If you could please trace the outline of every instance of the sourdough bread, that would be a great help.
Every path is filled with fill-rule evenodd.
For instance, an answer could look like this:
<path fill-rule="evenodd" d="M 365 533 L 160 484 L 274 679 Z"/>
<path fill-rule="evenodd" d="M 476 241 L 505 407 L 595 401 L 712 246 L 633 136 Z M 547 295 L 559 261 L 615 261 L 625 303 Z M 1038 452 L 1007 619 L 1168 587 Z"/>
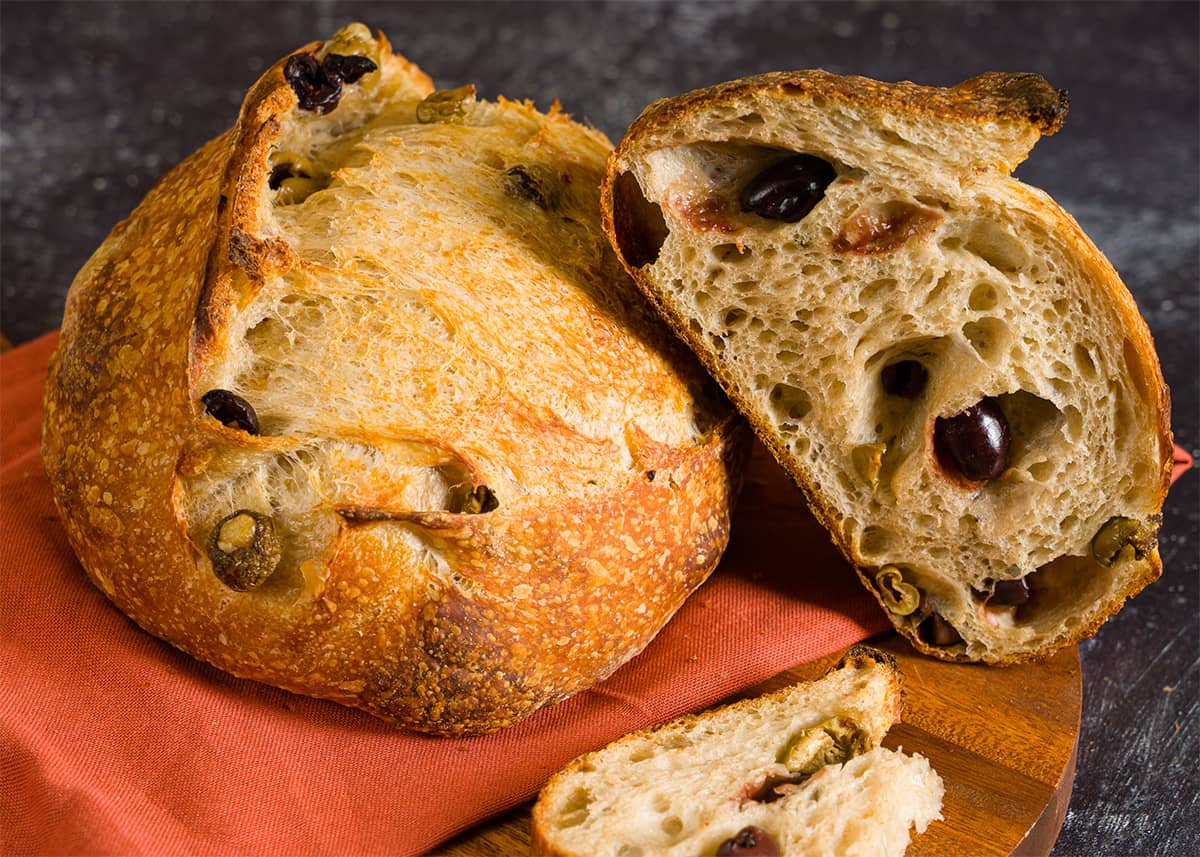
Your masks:
<path fill-rule="evenodd" d="M 542 115 L 528 103 L 477 101 L 472 87 L 436 92 L 427 76 L 360 24 L 279 60 L 250 90 L 235 126 L 167 174 L 87 262 L 72 286 L 46 390 L 43 457 L 67 533 L 87 573 L 112 601 L 148 631 L 229 673 L 360 708 L 410 729 L 443 733 L 494 731 L 600 680 L 639 651 L 714 568 L 726 542 L 746 433 L 718 390 L 648 308 L 612 254 L 599 225 L 598 194 L 609 142 L 554 108 Z"/>
<path fill-rule="evenodd" d="M 941 818 L 942 781 L 926 759 L 881 747 L 880 742 L 901 714 L 900 676 L 890 655 L 857 645 L 823 678 L 632 733 L 601 749 L 578 758 L 548 781 L 532 812 L 533 854 L 560 857 L 687 857 L 720 854 L 834 855 L 902 855 L 908 845 L 911 826 L 923 833 L 930 821 Z"/>
<path fill-rule="evenodd" d="M 1168 397 L 1147 327 L 1118 275 L 1071 218 L 1045 194 L 1009 176 L 1040 136 L 1058 130 L 1067 109 L 1066 96 L 1035 75 L 986 74 L 945 90 L 809 71 L 747 78 L 654 103 L 635 122 L 610 158 L 602 202 L 607 233 L 638 284 L 719 381 L 807 496 L 811 507 L 900 631 L 924 651 L 948 659 L 1010 662 L 1047 654 L 1088 635 L 1161 572 L 1155 543 L 1172 460 Z"/>

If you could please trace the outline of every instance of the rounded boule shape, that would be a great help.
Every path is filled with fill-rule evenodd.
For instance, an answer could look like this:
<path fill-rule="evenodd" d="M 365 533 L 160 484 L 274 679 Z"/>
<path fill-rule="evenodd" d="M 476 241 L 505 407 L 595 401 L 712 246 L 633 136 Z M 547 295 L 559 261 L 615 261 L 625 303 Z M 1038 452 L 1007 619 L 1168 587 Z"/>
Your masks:
<path fill-rule="evenodd" d="M 527 103 L 477 101 L 470 86 L 440 98 L 428 77 L 359 24 L 281 59 L 249 90 L 236 125 L 169 172 L 85 264 L 72 286 L 45 396 L 43 459 L 68 536 L 90 578 L 116 605 L 152 634 L 234 675 L 355 706 L 414 730 L 457 735 L 496 730 L 600 680 L 641 650 L 715 566 L 724 548 L 748 435 L 715 386 L 647 308 L 606 243 L 599 224 L 598 197 L 609 141 L 554 108 L 544 115 Z M 216 389 L 229 394 L 215 419 L 203 397 Z"/>

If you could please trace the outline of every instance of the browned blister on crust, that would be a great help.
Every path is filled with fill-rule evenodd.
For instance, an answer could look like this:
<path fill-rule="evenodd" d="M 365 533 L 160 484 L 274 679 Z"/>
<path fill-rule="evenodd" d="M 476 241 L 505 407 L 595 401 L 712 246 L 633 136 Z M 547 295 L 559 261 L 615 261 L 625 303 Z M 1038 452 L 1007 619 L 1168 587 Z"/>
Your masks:
<path fill-rule="evenodd" d="M 85 265 L 72 287 L 46 390 L 42 455 L 68 535 L 87 573 L 115 604 L 151 633 L 231 673 L 364 709 L 407 728 L 446 734 L 493 732 L 600 680 L 640 650 L 715 566 L 725 546 L 748 435 L 715 386 L 647 309 L 605 242 L 598 221 L 598 191 L 609 142 L 557 110 L 541 115 L 528 104 L 477 102 L 467 89 L 436 95 L 426 76 L 358 24 L 295 52 L 309 68 L 326 68 L 328 54 L 367 58 L 376 69 L 340 86 L 337 103 L 325 112 L 301 109 L 284 57 L 249 91 L 236 126 L 167 174 Z M 254 419 L 207 412 L 206 396 L 253 411 Z M 512 192 L 513 175 L 536 179 L 538 194 Z"/>
<path fill-rule="evenodd" d="M 985 74 L 945 90 L 809 71 L 760 75 L 655 102 L 637 119 L 610 158 L 601 200 L 606 233 L 639 286 L 747 417 L 897 628 L 923 651 L 945 659 L 1008 663 L 1041 657 L 1089 635 L 1162 571 L 1154 541 L 1171 469 L 1169 397 L 1146 325 L 1116 272 L 1074 221 L 1045 194 L 1008 176 L 1040 136 L 1061 127 L 1067 98 L 1036 75 Z M 826 163 L 829 178 L 811 171 L 809 199 L 793 219 L 746 204 L 746 190 L 798 154 Z M 1111 564 L 1096 557 L 1091 541 L 1114 518 L 1131 521 L 1110 532 L 1136 532 Z M 688 207 L 697 199 L 732 212 L 722 235 L 697 224 Z M 887 373 L 900 363 L 919 367 L 910 386 L 888 389 Z M 965 431 L 953 445 L 944 440 L 947 431 Z"/>

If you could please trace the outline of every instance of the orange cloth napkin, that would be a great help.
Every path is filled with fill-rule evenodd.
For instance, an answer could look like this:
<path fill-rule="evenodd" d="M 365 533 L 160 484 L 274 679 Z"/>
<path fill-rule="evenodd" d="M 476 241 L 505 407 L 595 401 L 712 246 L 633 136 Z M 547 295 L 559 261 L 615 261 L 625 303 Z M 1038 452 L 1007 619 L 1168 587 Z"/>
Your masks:
<path fill-rule="evenodd" d="M 736 517 L 733 542 L 717 572 L 644 652 L 603 683 L 498 735 L 463 740 L 404 734 L 364 713 L 231 677 L 142 632 L 89 584 L 65 539 L 39 459 L 40 401 L 47 360 L 58 339 L 53 333 L 0 358 L 0 854 L 414 854 L 533 796 L 550 774 L 576 755 L 634 729 L 704 706 L 793 666 L 888 629 L 889 624 L 805 509 L 798 492 L 758 449 Z"/>

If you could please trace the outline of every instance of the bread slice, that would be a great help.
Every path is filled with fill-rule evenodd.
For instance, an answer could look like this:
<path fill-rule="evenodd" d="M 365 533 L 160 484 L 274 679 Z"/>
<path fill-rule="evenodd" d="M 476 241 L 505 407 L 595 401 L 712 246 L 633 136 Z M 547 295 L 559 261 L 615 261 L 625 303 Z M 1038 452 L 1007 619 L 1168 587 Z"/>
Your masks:
<path fill-rule="evenodd" d="M 278 60 L 249 91 L 235 126 L 170 172 L 85 264 L 70 290 L 61 338 L 46 387 L 43 458 L 68 535 L 90 577 L 116 605 L 149 631 L 229 673 L 358 707 L 410 729 L 454 734 L 496 731 L 605 677 L 642 649 L 716 564 L 724 548 L 748 432 L 700 366 L 647 305 L 618 263 L 601 230 L 598 201 L 609 141 L 553 107 L 543 114 L 528 103 L 477 101 L 472 86 L 436 91 L 428 77 L 360 23 Z"/>
<path fill-rule="evenodd" d="M 654 103 L 635 122 L 610 158 L 602 202 L 607 233 L 635 280 L 723 386 L 810 500 L 810 505 L 899 629 L 921 650 L 948 659 L 1011 662 L 1048 654 L 1091 633 L 1161 572 L 1155 542 L 1172 459 L 1167 395 L 1148 329 L 1116 273 L 1075 222 L 1045 194 L 1009 176 L 1039 137 L 1060 128 L 1067 99 L 1035 74 L 986 74 L 945 90 L 809 71 L 751 77 Z"/>
<path fill-rule="evenodd" d="M 925 758 L 883 748 L 879 743 L 901 714 L 900 676 L 892 656 L 860 644 L 822 678 L 630 734 L 600 750 L 581 756 L 553 777 L 543 789 L 532 813 L 532 853 L 564 857 L 656 857 L 724 854 L 851 855 L 901 855 L 908 844 L 910 826 L 923 833 L 930 821 L 941 818 L 942 781 Z"/>

